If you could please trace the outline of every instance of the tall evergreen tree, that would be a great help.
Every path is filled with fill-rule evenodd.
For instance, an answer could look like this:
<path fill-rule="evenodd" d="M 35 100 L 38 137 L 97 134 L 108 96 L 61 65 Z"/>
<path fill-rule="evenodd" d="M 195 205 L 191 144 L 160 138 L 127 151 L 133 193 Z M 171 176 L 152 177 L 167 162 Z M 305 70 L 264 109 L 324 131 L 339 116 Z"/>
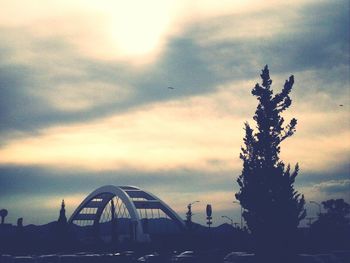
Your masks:
<path fill-rule="evenodd" d="M 295 190 L 293 185 L 299 170 L 298 163 L 292 172 L 289 165 L 285 165 L 279 158 L 281 142 L 294 134 L 297 120 L 293 118 L 288 125 L 284 126 L 284 119 L 281 115 L 291 104 L 290 93 L 294 83 L 293 75 L 286 81 L 281 92 L 274 96 L 271 86 L 272 82 L 267 64 L 261 73 L 262 85 L 256 84 L 252 91 L 253 95 L 257 97 L 258 105 L 254 117 L 256 123 L 257 133 L 252 129 L 248 123 L 245 123 L 244 147 L 242 147 L 240 157 L 243 161 L 243 170 L 237 181 L 241 190 L 235 195 L 244 209 L 243 216 L 253 237 L 257 256 L 268 258 L 273 261 L 273 256 L 281 257 L 290 255 L 295 244 L 295 235 L 299 222 L 307 215 L 304 208 L 305 202 L 304 197 Z"/>

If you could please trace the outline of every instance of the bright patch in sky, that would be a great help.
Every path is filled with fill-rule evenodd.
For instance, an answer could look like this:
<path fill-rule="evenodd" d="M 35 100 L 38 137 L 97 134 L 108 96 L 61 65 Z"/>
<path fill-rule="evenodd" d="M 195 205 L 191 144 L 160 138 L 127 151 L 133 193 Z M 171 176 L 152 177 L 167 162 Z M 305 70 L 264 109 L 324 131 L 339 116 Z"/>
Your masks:
<path fill-rule="evenodd" d="M 259 80 L 259 72 L 265 64 L 269 65 L 275 91 L 280 90 L 286 78 L 294 73 L 296 82 L 291 95 L 293 103 L 284 116 L 287 122 L 293 117 L 298 118 L 297 133 L 282 145 L 281 158 L 292 166 L 299 161 L 301 171 L 296 181 L 300 190 L 307 198 L 322 201 L 329 197 L 349 197 L 349 157 L 350 151 L 349 92 L 349 6 L 347 1 L 300 0 L 296 1 L 259 0 L 242 1 L 234 0 L 214 1 L 160 0 L 140 1 L 108 0 L 104 1 L 70 0 L 51 1 L 41 0 L 2 0 L 0 14 L 0 132 L 2 139 L 0 147 L 0 207 L 7 207 L 13 222 L 28 206 L 47 196 L 43 207 L 32 205 L 36 215 L 28 218 L 27 223 L 45 223 L 56 218 L 61 199 L 65 197 L 68 212 L 73 210 L 83 196 L 103 184 L 134 184 L 153 192 L 182 215 L 189 200 L 202 200 L 201 204 L 194 206 L 198 221 L 204 222 L 202 216 L 207 202 L 213 205 L 216 225 L 223 223 L 221 215 L 232 213 L 239 221 L 239 207 L 231 206 L 237 186 L 235 180 L 242 169 L 239 154 L 243 139 L 245 121 L 252 123 L 257 103 L 250 90 Z M 33 191 L 33 184 L 39 188 L 38 192 Z"/>

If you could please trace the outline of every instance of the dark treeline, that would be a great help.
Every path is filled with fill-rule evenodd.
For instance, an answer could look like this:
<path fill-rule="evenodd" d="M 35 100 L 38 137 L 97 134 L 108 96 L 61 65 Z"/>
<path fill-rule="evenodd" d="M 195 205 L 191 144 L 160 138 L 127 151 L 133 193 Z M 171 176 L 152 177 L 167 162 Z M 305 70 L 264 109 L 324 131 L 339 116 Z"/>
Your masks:
<path fill-rule="evenodd" d="M 45 225 L 37 226 L 32 225 L 24 226 L 13 226 L 8 224 L 0 225 L 0 254 L 25 255 L 31 254 L 74 253 L 83 251 L 87 251 L 96 253 L 132 250 L 147 252 L 153 251 L 164 252 L 191 250 L 200 251 L 219 250 L 224 252 L 235 251 L 239 251 L 254 252 L 254 238 L 251 232 L 245 228 L 243 229 L 226 224 L 210 228 L 194 223 L 192 224 L 191 228 L 177 234 L 171 234 L 153 235 L 151 243 L 137 243 L 130 240 L 121 243 L 116 241 L 106 242 L 101 239 L 98 235 L 94 235 L 91 227 L 82 227 L 56 221 Z M 318 217 L 312 224 L 307 227 L 298 228 L 295 235 L 297 241 L 295 248 L 297 253 L 310 253 L 314 254 L 321 253 L 329 253 L 336 250 L 350 250 L 350 238 L 349 205 L 341 199 L 324 201 L 323 204 L 325 212 L 318 215 Z M 87 231 L 92 234 L 82 239 L 82 233 Z"/>
<path fill-rule="evenodd" d="M 138 243 L 131 240 L 126 240 L 119 242 L 114 239 L 107 242 L 102 239 L 99 235 L 95 233 L 94 228 L 90 226 L 83 227 L 72 224 L 68 224 L 63 225 L 57 222 L 52 222 L 45 225 L 37 226 L 32 225 L 24 226 L 0 225 L 0 254 L 22 255 L 35 254 L 66 253 L 74 253 L 82 251 L 86 251 L 98 253 L 103 252 L 113 252 L 129 250 L 137 250 L 165 252 L 189 250 L 209 250 L 218 249 L 228 251 L 235 249 L 242 251 L 247 251 L 251 250 L 250 243 L 250 234 L 245 230 L 243 231 L 237 227 L 226 224 L 216 227 L 209 228 L 195 223 L 192 224 L 191 229 L 184 230 L 178 233 L 166 234 L 155 234 L 151 235 L 151 242 L 147 243 Z"/>

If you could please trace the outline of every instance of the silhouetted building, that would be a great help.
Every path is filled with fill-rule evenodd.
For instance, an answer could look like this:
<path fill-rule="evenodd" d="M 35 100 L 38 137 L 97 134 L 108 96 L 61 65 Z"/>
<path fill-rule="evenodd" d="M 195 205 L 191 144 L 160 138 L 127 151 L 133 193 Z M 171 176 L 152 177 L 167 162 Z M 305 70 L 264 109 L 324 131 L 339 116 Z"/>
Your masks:
<path fill-rule="evenodd" d="M 5 218 L 8 214 L 8 211 L 6 209 L 1 209 L 0 211 L 1 223 L 3 226 L 5 222 Z"/>
<path fill-rule="evenodd" d="M 17 221 L 17 227 L 21 227 L 19 228 L 23 227 L 23 218 L 18 218 Z"/>
<path fill-rule="evenodd" d="M 58 223 L 63 225 L 66 224 L 67 224 L 67 220 L 65 212 L 65 205 L 64 200 L 62 200 L 60 212 L 58 220 Z"/>

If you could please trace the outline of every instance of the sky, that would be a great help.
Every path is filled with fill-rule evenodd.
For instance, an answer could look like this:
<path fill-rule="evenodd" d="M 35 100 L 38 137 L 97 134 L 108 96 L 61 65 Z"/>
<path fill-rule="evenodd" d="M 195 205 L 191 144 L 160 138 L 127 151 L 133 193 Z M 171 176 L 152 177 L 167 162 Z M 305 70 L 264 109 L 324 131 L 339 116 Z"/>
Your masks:
<path fill-rule="evenodd" d="M 318 0 L 275 1 L 203 0 L 199 1 L 181 0 L 120 1 L 74 0 L 47 1 L 43 0 L 0 0 L 0 207 L 10 211 L 6 221 L 15 224 L 18 217 L 24 217 L 24 224 L 44 224 L 58 219 L 61 200 L 65 200 L 68 217 L 88 194 L 102 185 L 134 185 L 151 192 L 171 206 L 181 217 L 185 216 L 187 203 L 199 200 L 193 207 L 194 221 L 205 224 L 205 206 L 210 203 L 213 208 L 214 226 L 228 221 L 221 216 L 231 217 L 236 222 L 240 221 L 239 205 L 234 202 L 234 195 L 239 189 L 236 180 L 243 168 L 239 156 L 244 134 L 244 122 L 248 121 L 254 127 L 253 116 L 258 103 L 250 91 L 259 80 L 261 69 L 268 63 L 275 93 L 281 90 L 285 80 L 294 74 L 295 82 L 291 95 L 293 105 L 283 114 L 286 121 L 294 117 L 298 120 L 297 133 L 282 144 L 281 159 L 293 166 L 298 162 L 301 168 L 295 184 L 296 189 L 305 195 L 308 217 L 315 217 L 319 207 L 309 201 L 321 202 L 333 198 L 343 198 L 350 203 L 350 69 L 349 2 L 345 0 L 330 1 Z"/>

